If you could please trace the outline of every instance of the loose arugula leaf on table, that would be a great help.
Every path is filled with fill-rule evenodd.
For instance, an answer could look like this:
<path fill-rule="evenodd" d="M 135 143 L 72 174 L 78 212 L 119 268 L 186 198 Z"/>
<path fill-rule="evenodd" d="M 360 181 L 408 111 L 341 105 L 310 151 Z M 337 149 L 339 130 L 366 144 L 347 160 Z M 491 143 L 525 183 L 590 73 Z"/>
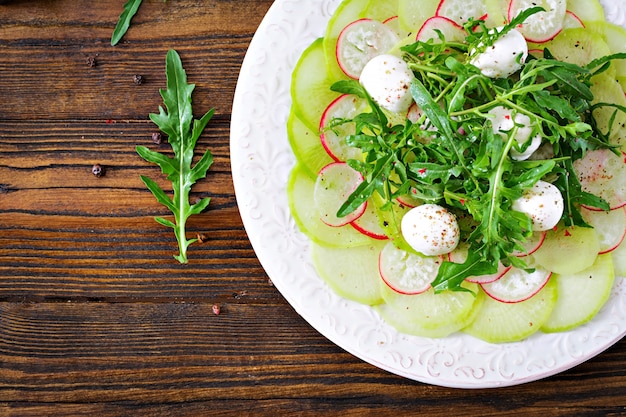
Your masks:
<path fill-rule="evenodd" d="M 118 43 L 127 31 L 129 29 L 131 20 L 137 12 L 143 0 L 128 0 L 124 5 L 123 11 L 120 16 L 112 35 L 111 41 L 111 45 L 114 46 Z"/>
<path fill-rule="evenodd" d="M 195 146 L 199 137 L 214 113 L 213 108 L 200 119 L 193 119 L 191 96 L 196 85 L 187 83 L 187 77 L 179 55 L 175 50 L 169 50 L 166 57 L 166 66 L 167 88 L 159 90 L 167 110 L 159 106 L 159 114 L 149 114 L 150 118 L 166 135 L 174 153 L 174 158 L 151 150 L 143 146 L 139 146 L 135 149 L 142 158 L 160 166 L 162 171 L 172 183 L 173 195 L 172 199 L 154 180 L 142 175 L 142 180 L 158 201 L 170 210 L 174 216 L 174 222 L 160 217 L 154 218 L 158 223 L 174 229 L 179 248 L 179 254 L 174 256 L 180 263 L 187 263 L 187 247 L 198 239 L 186 239 L 186 221 L 192 215 L 201 213 L 209 204 L 211 198 L 204 198 L 194 204 L 189 203 L 189 194 L 192 186 L 198 180 L 205 177 L 213 161 L 212 153 L 207 150 L 196 164 L 192 167 Z"/>

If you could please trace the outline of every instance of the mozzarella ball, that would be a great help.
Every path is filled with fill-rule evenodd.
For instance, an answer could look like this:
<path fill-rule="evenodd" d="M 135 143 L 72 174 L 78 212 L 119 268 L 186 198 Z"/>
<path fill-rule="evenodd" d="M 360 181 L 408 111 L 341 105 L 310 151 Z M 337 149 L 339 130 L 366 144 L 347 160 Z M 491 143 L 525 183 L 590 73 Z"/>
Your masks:
<path fill-rule="evenodd" d="M 512 206 L 513 210 L 524 213 L 529 216 L 532 222 L 532 231 L 542 231 L 549 230 L 555 227 L 561 219 L 564 209 L 564 203 L 562 195 L 557 187 L 550 183 L 543 181 L 538 181 L 533 187 L 528 190 L 518 199 L 513 202 Z"/>
<path fill-rule="evenodd" d="M 508 132 L 512 130 L 517 124 L 515 139 L 520 146 L 524 144 L 529 140 L 533 130 L 531 125 L 530 118 L 522 113 L 517 113 L 513 117 L 513 110 L 501 106 L 496 106 L 488 112 L 492 117 L 492 124 L 493 132 L 500 135 L 504 138 L 507 138 Z M 528 159 L 542 144 L 542 140 L 541 136 L 537 134 L 532 139 L 530 144 L 524 151 L 520 152 L 513 148 L 511 149 L 510 154 L 512 158 L 519 161 Z"/>
<path fill-rule="evenodd" d="M 460 237 L 460 230 L 455 216 L 443 207 L 435 204 L 424 204 L 413 208 L 406 213 L 402 219 L 401 224 L 401 228 L 402 234 L 407 243 L 415 250 L 420 253 L 427 256 L 433 256 L 445 254 L 450 252 L 457 247 Z"/>
<path fill-rule="evenodd" d="M 414 77 L 406 62 L 400 58 L 393 55 L 384 54 L 371 59 L 365 66 L 360 76 L 359 81 L 368 93 L 377 104 L 383 108 L 393 113 L 406 112 L 413 101 L 410 91 L 410 87 Z"/>
<path fill-rule="evenodd" d="M 492 45 L 488 46 L 484 51 L 472 56 L 470 63 L 480 69 L 482 74 L 490 78 L 505 78 L 519 70 L 526 59 L 528 55 L 528 45 L 523 35 L 517 29 L 513 29 L 508 32 L 496 40 Z M 489 32 L 493 33 L 493 29 Z"/>

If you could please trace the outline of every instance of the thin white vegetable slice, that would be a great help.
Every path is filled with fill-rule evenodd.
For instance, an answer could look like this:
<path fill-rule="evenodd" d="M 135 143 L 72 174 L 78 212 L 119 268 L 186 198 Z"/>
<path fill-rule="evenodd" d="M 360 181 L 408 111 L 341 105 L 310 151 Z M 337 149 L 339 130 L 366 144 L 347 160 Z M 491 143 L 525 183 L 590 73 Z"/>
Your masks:
<path fill-rule="evenodd" d="M 539 249 L 545 240 L 547 231 L 542 231 L 540 232 L 535 232 L 524 242 L 520 244 L 524 249 L 523 251 L 516 251 L 512 254 L 518 257 L 524 257 L 532 254 Z"/>
<path fill-rule="evenodd" d="M 497 280 L 489 283 L 482 284 L 482 287 L 486 294 L 492 298 L 505 303 L 517 303 L 529 299 L 540 291 L 546 285 L 552 273 L 542 268 L 536 268 L 531 272 L 514 267 L 509 270 Z"/>
<path fill-rule="evenodd" d="M 361 204 L 359 208 L 347 215 L 339 218 L 337 214 L 340 208 L 347 199 L 363 180 L 363 176 L 347 164 L 342 162 L 335 162 L 324 167 L 319 173 L 314 187 L 313 194 L 314 203 L 322 221 L 329 226 L 337 227 L 346 225 L 353 221 L 362 215 L 366 207 L 366 203 Z"/>
<path fill-rule="evenodd" d="M 600 245 L 599 254 L 607 253 L 616 249 L 623 241 L 626 235 L 626 208 L 615 209 L 608 212 L 596 210 L 591 210 L 582 208 L 581 212 L 584 218 L 594 229 L 598 234 Z"/>
<path fill-rule="evenodd" d="M 467 22 L 470 18 L 477 19 L 485 18 L 487 14 L 487 6 L 485 0 L 442 0 L 437 9 L 436 15 L 448 18 L 460 25 L 462 25 Z"/>
<path fill-rule="evenodd" d="M 414 32 L 417 32 L 427 19 L 434 16 L 441 0 L 399 0 L 398 5 L 398 11 L 401 27 L 406 30 Z"/>
<path fill-rule="evenodd" d="M 506 266 L 499 262 L 498 270 L 496 273 L 492 274 L 477 276 L 472 276 L 465 279 L 469 282 L 480 284 L 484 284 L 493 282 L 501 278 L 505 273 L 511 269 L 511 266 Z M 448 259 L 452 262 L 459 263 L 463 263 L 467 258 L 468 252 L 468 248 L 467 244 L 460 244 L 457 248 L 448 254 Z"/>
<path fill-rule="evenodd" d="M 574 167 L 576 171 L 583 190 L 601 197 L 607 201 L 612 209 L 620 208 L 626 205 L 626 154 L 623 153 L 618 156 L 608 149 L 597 149 L 599 150 L 588 151 L 584 157 L 574 162 Z"/>
<path fill-rule="evenodd" d="M 325 246 L 340 247 L 353 247 L 368 244 L 372 240 L 349 225 L 341 227 L 332 227 L 322 222 L 316 209 L 313 199 L 315 183 L 315 179 L 310 177 L 302 166 L 299 164 L 292 169 L 287 186 L 287 194 L 290 211 L 299 230 L 307 236 L 311 241 Z"/>
<path fill-rule="evenodd" d="M 330 157 L 337 161 L 346 161 L 349 159 L 362 159 L 362 152 L 357 148 L 351 147 L 346 144 L 346 137 L 355 133 L 355 126 L 354 122 L 344 123 L 337 123 L 342 119 L 351 119 L 368 109 L 367 102 L 353 95 L 344 94 L 340 96 L 328 105 L 322 116 L 320 124 L 320 137 L 322 145 Z"/>
<path fill-rule="evenodd" d="M 340 33 L 336 46 L 336 58 L 339 65 L 343 72 L 349 77 L 354 79 L 358 79 L 364 67 L 372 58 L 385 53 L 390 50 L 400 41 L 400 37 L 396 33 L 393 28 L 379 21 L 367 18 L 363 18 L 353 22 L 346 26 Z"/>
<path fill-rule="evenodd" d="M 513 19 L 523 11 L 537 5 L 543 6 L 546 11 L 537 13 L 531 16 L 523 23 L 519 29 L 526 39 L 531 42 L 545 42 L 555 37 L 562 30 L 562 26 L 566 11 L 566 0 L 544 0 L 542 3 L 535 0 L 511 0 L 508 11 L 508 15 L 509 21 Z"/>
<path fill-rule="evenodd" d="M 463 41 L 467 35 L 464 29 L 454 21 L 446 17 L 440 16 L 435 16 L 428 19 L 419 30 L 416 39 L 419 41 L 427 41 L 431 39 L 435 40 L 435 41 L 439 39 L 438 31 L 443 35 L 446 41 L 452 41 L 459 42 Z"/>
<path fill-rule="evenodd" d="M 367 236 L 377 240 L 387 240 L 388 238 L 381 224 L 377 209 L 373 201 L 370 199 L 367 203 L 366 209 L 362 215 L 350 223 L 354 228 Z"/>
<path fill-rule="evenodd" d="M 380 274 L 384 282 L 393 290 L 401 294 L 419 294 L 428 290 L 436 277 L 442 261 L 441 257 L 429 257 L 405 251 L 396 247 L 393 242 L 388 242 L 382 250 L 380 254 L 379 263 L 379 268 Z"/>
<path fill-rule="evenodd" d="M 545 241 L 541 247 L 533 254 L 534 260 L 538 265 L 555 273 L 564 274 L 569 274 L 578 272 L 589 267 L 594 263 L 600 248 L 599 240 L 597 235 L 593 228 L 575 226 L 573 227 L 560 226 L 547 232 Z"/>
<path fill-rule="evenodd" d="M 375 305 L 383 302 L 381 292 L 380 277 L 378 273 L 378 258 L 384 242 L 372 240 L 370 243 L 356 247 L 346 248 L 339 248 L 312 244 L 311 251 L 314 265 L 320 276 L 336 293 L 345 298 L 368 305 Z"/>
<path fill-rule="evenodd" d="M 581 19 L 574 13 L 568 10 L 566 13 L 562 26 L 564 30 L 567 29 L 580 28 L 584 28 L 585 26 Z"/>
<path fill-rule="evenodd" d="M 524 301 L 516 303 L 503 303 L 487 296 L 476 318 L 470 325 L 463 329 L 464 332 L 491 343 L 503 343 L 519 341 L 524 339 L 537 332 L 548 319 L 556 302 L 556 284 L 553 280 L 549 280 L 542 290 L 534 296 Z"/>
<path fill-rule="evenodd" d="M 543 325 L 541 330 L 545 332 L 556 332 L 565 331 L 590 321 L 604 305 L 609 298 L 614 281 L 615 274 L 611 255 L 600 255 L 591 267 L 575 274 L 567 275 L 558 275 L 554 276 L 557 286 L 557 301 L 548 320 Z"/>

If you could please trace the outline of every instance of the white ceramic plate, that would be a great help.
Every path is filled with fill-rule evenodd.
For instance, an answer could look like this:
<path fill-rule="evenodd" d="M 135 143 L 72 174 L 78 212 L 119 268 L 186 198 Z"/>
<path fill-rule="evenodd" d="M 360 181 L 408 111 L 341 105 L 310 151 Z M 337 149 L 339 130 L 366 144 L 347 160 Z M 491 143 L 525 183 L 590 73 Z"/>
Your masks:
<path fill-rule="evenodd" d="M 619 280 L 608 303 L 592 322 L 569 332 L 554 334 L 537 334 L 522 342 L 506 344 L 489 344 L 460 333 L 441 339 L 420 338 L 399 333 L 387 324 L 369 307 L 340 298 L 318 277 L 310 261 L 308 240 L 298 230 L 290 214 L 285 190 L 289 173 L 295 162 L 288 143 L 285 126 L 291 103 L 289 91 L 292 70 L 301 53 L 314 39 L 323 35 L 326 23 L 341 0 L 276 0 L 259 26 L 243 63 L 232 109 L 231 142 L 232 171 L 238 205 L 248 235 L 259 260 L 276 287 L 299 314 L 328 339 L 352 354 L 380 368 L 411 379 L 437 385 L 462 388 L 484 388 L 519 384 L 550 376 L 575 366 L 607 349 L 626 334 L 626 280 Z M 603 0 L 609 20 L 623 25 L 626 20 L 626 0 Z"/>

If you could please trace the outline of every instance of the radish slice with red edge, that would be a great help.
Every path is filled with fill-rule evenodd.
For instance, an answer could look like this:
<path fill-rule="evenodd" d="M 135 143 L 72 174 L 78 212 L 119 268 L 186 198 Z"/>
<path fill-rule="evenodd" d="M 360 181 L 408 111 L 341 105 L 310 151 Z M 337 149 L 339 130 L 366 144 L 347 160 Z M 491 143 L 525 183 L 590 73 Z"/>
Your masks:
<path fill-rule="evenodd" d="M 584 28 L 585 26 L 581 19 L 574 13 L 570 11 L 566 11 L 566 14 L 562 24 L 563 29 L 580 28 Z"/>
<path fill-rule="evenodd" d="M 522 257 L 528 256 L 532 254 L 540 248 L 544 242 L 548 231 L 536 231 L 524 242 L 519 243 L 525 249 L 522 251 L 517 250 L 513 252 L 513 256 Z"/>
<path fill-rule="evenodd" d="M 598 235 L 600 243 L 599 255 L 613 251 L 623 242 L 626 235 L 626 208 L 611 210 L 607 212 L 582 208 L 581 213 L 585 221 L 591 225 L 596 231 Z"/>
<path fill-rule="evenodd" d="M 353 147 L 347 145 L 345 140 L 347 136 L 355 133 L 355 126 L 354 122 L 350 122 L 338 124 L 337 121 L 342 119 L 351 120 L 357 115 L 366 111 L 368 107 L 367 101 L 356 96 L 345 94 L 340 96 L 329 104 L 323 113 L 320 124 L 320 138 L 322 145 L 331 158 L 338 162 L 350 159 L 362 159 L 362 153 L 360 149 Z"/>
<path fill-rule="evenodd" d="M 499 262 L 497 273 L 477 276 L 471 276 L 466 278 L 467 281 L 479 284 L 484 284 L 488 283 L 493 282 L 501 278 L 504 274 L 510 270 L 511 266 L 506 266 Z M 448 261 L 456 263 L 462 263 L 466 260 L 468 252 L 468 246 L 465 244 L 460 245 L 454 250 L 448 254 Z"/>
<path fill-rule="evenodd" d="M 368 203 L 364 212 L 361 216 L 350 223 L 358 231 L 367 236 L 377 240 L 384 240 L 389 239 L 380 223 L 380 220 L 375 205 L 368 202 Z"/>
<path fill-rule="evenodd" d="M 313 195 L 314 203 L 322 221 L 327 225 L 337 227 L 343 226 L 355 220 L 363 214 L 368 203 L 363 203 L 355 210 L 349 214 L 343 217 L 338 217 L 337 214 L 340 208 L 352 193 L 364 179 L 362 174 L 350 167 L 347 163 L 341 162 L 335 162 L 325 166 L 319 173 L 314 186 Z"/>
<path fill-rule="evenodd" d="M 394 29 L 391 25 L 386 25 L 379 21 L 367 18 L 363 18 L 349 24 L 343 29 L 339 35 L 336 46 L 336 58 L 340 68 L 349 78 L 358 79 L 367 62 L 376 56 L 381 55 L 392 49 L 400 40 Z"/>
<path fill-rule="evenodd" d="M 566 0 L 544 0 L 542 3 L 535 0 L 511 0 L 509 4 L 508 13 L 508 19 L 511 21 L 524 10 L 540 5 L 546 10 L 534 14 L 527 18 L 525 22 L 521 24 L 518 29 L 529 42 L 541 43 L 546 42 L 552 39 L 561 32 L 566 12 Z"/>
<path fill-rule="evenodd" d="M 470 18 L 477 19 L 486 19 L 487 15 L 487 3 L 483 0 L 442 0 L 439 5 L 436 12 L 436 16 L 445 17 L 452 20 L 459 25 L 465 24 Z"/>
<path fill-rule="evenodd" d="M 438 32 L 441 32 L 447 42 L 460 42 L 464 41 L 467 35 L 464 29 L 454 21 L 446 17 L 440 16 L 434 16 L 425 21 L 423 25 L 417 33 L 416 40 L 425 42 L 432 38 L 436 43 L 439 39 L 439 35 Z"/>
<path fill-rule="evenodd" d="M 547 283 L 552 273 L 544 269 L 538 268 L 531 272 L 513 267 L 499 279 L 490 283 L 482 284 L 481 285 L 486 294 L 498 301 L 505 303 L 517 303 L 528 299 L 540 291 Z"/>
<path fill-rule="evenodd" d="M 385 283 L 393 290 L 401 294 L 419 294 L 428 290 L 436 277 L 442 261 L 441 257 L 428 257 L 405 251 L 396 247 L 393 242 L 388 242 L 382 250 L 379 257 L 379 269 L 381 277 Z"/>
<path fill-rule="evenodd" d="M 607 201 L 611 209 L 623 208 L 626 204 L 626 153 L 622 152 L 619 156 L 607 149 L 598 149 L 587 152 L 584 157 L 575 161 L 573 165 L 576 171 L 583 190 L 596 195 Z"/>

